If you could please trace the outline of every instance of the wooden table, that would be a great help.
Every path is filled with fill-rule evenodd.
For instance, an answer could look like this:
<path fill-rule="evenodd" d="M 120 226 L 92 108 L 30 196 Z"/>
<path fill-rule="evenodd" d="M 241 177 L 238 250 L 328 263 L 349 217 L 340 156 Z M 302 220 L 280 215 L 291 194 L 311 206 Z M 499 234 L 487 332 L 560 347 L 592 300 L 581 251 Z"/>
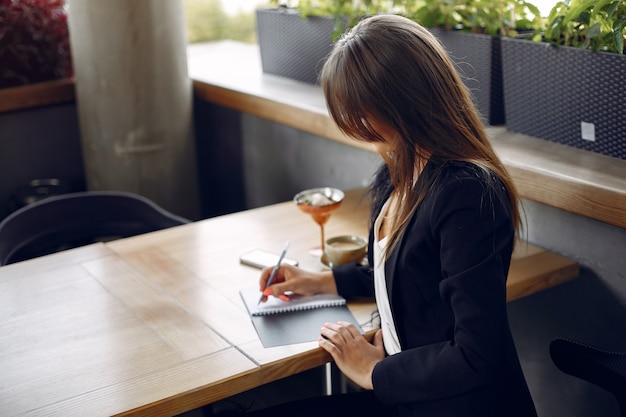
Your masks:
<path fill-rule="evenodd" d="M 88 416 L 133 415 L 144 416 L 175 415 L 326 363 L 330 357 L 313 342 L 263 349 L 238 294 L 240 287 L 257 284 L 260 271 L 239 264 L 239 255 L 251 249 L 262 248 L 279 253 L 288 238 L 291 242 L 289 256 L 298 259 L 302 267 L 317 270 L 325 267 L 309 254 L 310 249 L 319 244 L 319 229 L 312 219 L 289 202 L 219 217 L 144 235 L 62 252 L 0 268 L 0 416 L 33 415 Z M 509 279 L 509 300 L 564 282 L 578 275 L 578 265 L 574 262 L 531 245 L 517 245 Z M 359 193 L 351 192 L 327 225 L 327 236 L 349 233 L 367 234 L 367 204 L 358 204 Z M 372 302 L 350 303 L 350 308 L 361 323 L 366 323 L 375 307 Z"/>

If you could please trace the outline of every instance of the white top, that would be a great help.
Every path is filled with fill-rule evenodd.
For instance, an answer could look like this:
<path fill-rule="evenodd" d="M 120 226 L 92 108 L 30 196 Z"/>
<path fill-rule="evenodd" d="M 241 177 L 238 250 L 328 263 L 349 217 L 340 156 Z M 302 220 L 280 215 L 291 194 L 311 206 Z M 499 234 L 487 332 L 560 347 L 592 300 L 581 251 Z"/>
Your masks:
<path fill-rule="evenodd" d="M 374 224 L 374 244 L 373 246 L 374 252 L 373 256 L 374 260 L 374 276 L 375 296 L 380 318 L 384 344 L 386 352 L 391 355 L 401 352 L 401 347 L 398 338 L 387 292 L 385 272 L 385 264 L 382 260 L 382 254 L 388 241 L 387 236 L 379 240 L 379 231 L 381 223 L 387 210 L 389 199 L 383 207 Z"/>

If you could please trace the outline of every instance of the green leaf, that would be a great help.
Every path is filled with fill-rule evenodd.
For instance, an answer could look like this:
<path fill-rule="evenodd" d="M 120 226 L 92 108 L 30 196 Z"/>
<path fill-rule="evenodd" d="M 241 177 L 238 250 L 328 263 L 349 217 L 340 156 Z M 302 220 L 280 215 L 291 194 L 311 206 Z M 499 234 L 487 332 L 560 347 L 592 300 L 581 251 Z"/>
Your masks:
<path fill-rule="evenodd" d="M 593 38 L 594 37 L 600 37 L 601 35 L 600 25 L 601 24 L 597 23 L 593 25 L 587 30 L 587 37 Z"/>
<path fill-rule="evenodd" d="M 621 55 L 623 55 L 624 51 L 624 37 L 621 32 L 617 31 L 613 33 L 613 38 L 616 48 L 616 52 Z"/>

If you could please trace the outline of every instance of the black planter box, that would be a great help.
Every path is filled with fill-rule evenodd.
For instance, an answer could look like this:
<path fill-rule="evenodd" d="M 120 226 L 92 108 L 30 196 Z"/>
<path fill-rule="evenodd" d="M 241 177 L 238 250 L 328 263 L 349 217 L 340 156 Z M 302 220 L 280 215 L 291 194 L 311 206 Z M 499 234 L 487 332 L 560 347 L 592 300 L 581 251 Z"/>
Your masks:
<path fill-rule="evenodd" d="M 465 85 L 472 91 L 474 103 L 486 122 L 491 125 L 499 125 L 505 123 L 505 117 L 503 100 L 500 46 L 500 38 L 488 35 L 434 29 L 430 30 L 442 43 L 456 65 L 464 80 Z"/>
<path fill-rule="evenodd" d="M 319 74 L 328 55 L 332 51 L 333 43 L 331 38 L 334 28 L 333 18 L 327 17 L 309 17 L 303 20 L 298 12 L 288 8 L 256 9 L 257 32 L 263 72 L 281 76 L 312 84 L 318 84 Z M 433 29 L 432 33 L 439 39 L 451 56 L 464 78 L 464 82 L 472 92 L 474 102 L 486 122 L 492 125 L 504 124 L 504 109 L 502 95 L 502 81 L 499 37 L 477 34 Z"/>
<path fill-rule="evenodd" d="M 624 112 L 626 101 L 626 83 L 623 78 L 626 73 L 626 58 L 617 54 L 595 52 L 569 47 L 556 47 L 527 40 L 502 38 L 503 79 L 506 125 L 509 130 L 626 160 L 626 118 Z"/>
<path fill-rule="evenodd" d="M 263 72 L 293 79 L 311 84 L 318 84 L 318 78 L 324 63 L 333 46 L 332 37 L 334 23 L 332 18 L 320 17 L 309 17 L 303 20 L 299 13 L 287 8 L 280 8 L 276 9 L 256 9 L 257 32 Z"/>

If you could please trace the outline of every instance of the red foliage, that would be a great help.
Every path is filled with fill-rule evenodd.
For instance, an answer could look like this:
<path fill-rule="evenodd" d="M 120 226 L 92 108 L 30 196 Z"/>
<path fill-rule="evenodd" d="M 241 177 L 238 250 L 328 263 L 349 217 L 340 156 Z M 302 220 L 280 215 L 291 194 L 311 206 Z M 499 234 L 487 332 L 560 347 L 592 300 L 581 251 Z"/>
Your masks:
<path fill-rule="evenodd" d="M 0 88 L 16 86 L 69 77 L 73 75 L 69 37 L 65 0 L 0 0 Z"/>

